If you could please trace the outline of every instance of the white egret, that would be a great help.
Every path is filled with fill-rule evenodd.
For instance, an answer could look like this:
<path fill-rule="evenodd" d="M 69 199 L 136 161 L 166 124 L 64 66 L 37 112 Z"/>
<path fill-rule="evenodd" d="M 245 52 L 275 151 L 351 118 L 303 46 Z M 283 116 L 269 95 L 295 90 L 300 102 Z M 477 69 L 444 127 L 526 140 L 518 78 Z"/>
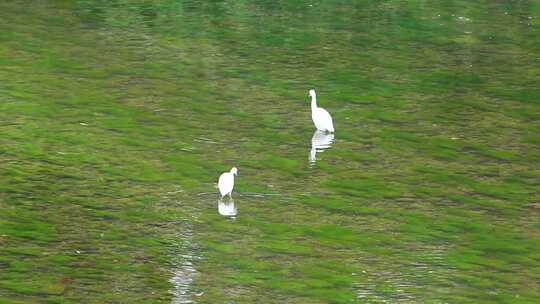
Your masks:
<path fill-rule="evenodd" d="M 330 114 L 323 108 L 317 107 L 316 96 L 315 89 L 308 90 L 311 97 L 311 101 L 312 119 L 315 125 L 318 130 L 325 131 L 333 133 L 334 129 L 332 118 Z"/>
<path fill-rule="evenodd" d="M 238 171 L 236 167 L 234 167 L 229 171 L 231 172 L 226 172 L 221 174 L 218 181 L 218 187 L 222 198 L 228 194 L 231 199 L 232 197 L 232 192 L 234 185 L 234 176 L 237 175 L 237 171 Z"/>

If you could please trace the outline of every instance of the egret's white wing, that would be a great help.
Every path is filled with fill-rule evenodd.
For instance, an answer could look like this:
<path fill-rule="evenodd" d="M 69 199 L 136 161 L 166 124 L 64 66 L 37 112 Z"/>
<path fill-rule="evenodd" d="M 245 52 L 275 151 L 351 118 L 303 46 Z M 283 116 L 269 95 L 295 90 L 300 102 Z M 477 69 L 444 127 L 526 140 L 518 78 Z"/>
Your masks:
<path fill-rule="evenodd" d="M 333 122 L 331 116 L 325 109 L 321 108 L 317 108 L 312 114 L 312 118 L 317 129 L 318 129 L 322 131 L 327 131 L 334 132 Z"/>
<path fill-rule="evenodd" d="M 233 190 L 234 184 L 234 175 L 231 173 L 227 172 L 220 175 L 218 183 L 218 187 L 221 195 L 223 196 L 229 193 Z"/>

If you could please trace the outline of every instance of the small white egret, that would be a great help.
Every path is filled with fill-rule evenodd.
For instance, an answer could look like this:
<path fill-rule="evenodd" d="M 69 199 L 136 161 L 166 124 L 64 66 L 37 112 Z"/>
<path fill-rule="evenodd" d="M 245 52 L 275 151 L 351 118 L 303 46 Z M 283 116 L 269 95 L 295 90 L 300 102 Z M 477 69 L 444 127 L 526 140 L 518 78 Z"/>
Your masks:
<path fill-rule="evenodd" d="M 237 171 L 238 171 L 236 167 L 234 167 L 229 171 L 231 172 L 226 172 L 221 174 L 218 181 L 218 187 L 222 198 L 228 194 L 231 199 L 232 197 L 232 192 L 234 185 L 234 176 L 237 175 Z"/>
<path fill-rule="evenodd" d="M 316 96 L 315 89 L 308 90 L 311 97 L 311 101 L 312 119 L 315 125 L 318 130 L 325 131 L 333 133 L 334 129 L 332 118 L 330 114 L 323 108 L 317 107 Z"/>

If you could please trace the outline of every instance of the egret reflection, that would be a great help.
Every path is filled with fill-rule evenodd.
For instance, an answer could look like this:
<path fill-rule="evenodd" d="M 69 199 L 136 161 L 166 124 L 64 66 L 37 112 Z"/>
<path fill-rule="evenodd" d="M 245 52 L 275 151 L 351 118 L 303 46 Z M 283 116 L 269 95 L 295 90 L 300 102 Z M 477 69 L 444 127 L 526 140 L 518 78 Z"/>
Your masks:
<path fill-rule="evenodd" d="M 218 210 L 219 214 L 225 216 L 229 217 L 233 217 L 237 215 L 237 210 L 234 203 L 233 199 L 226 200 L 220 199 L 218 201 Z"/>
<path fill-rule="evenodd" d="M 312 165 L 316 162 L 316 156 L 317 152 L 322 152 L 326 149 L 330 148 L 334 140 L 334 135 L 335 134 L 323 132 L 325 131 L 316 130 L 313 135 L 311 142 L 312 146 L 309 155 L 309 160 Z"/>

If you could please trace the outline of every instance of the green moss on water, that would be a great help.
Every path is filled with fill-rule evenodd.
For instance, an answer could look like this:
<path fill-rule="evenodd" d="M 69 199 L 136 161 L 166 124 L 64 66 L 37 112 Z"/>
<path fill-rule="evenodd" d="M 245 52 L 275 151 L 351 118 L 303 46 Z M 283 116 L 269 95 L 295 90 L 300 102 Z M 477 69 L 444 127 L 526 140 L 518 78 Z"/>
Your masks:
<path fill-rule="evenodd" d="M 28 4 L 17 0 L 0 4 L 0 163 L 0 303 L 171 303 L 175 289 L 170 279 L 186 258 L 197 271 L 186 295 L 199 303 L 380 303 L 385 302 L 538 303 L 538 224 L 536 219 L 538 195 L 538 94 L 535 87 L 539 73 L 537 23 L 540 6 L 534 3 L 408 2 L 353 1 L 348 3 L 287 1 L 270 2 L 252 1 L 197 3 L 189 1 L 135 1 L 108 2 L 87 0 Z M 307 163 L 313 134 L 306 91 L 314 86 L 321 105 L 333 115 L 337 131 L 331 148 L 317 154 L 316 164 Z M 217 214 L 216 177 L 233 166 L 239 167 L 234 196 L 238 216 L 229 220 Z"/>

